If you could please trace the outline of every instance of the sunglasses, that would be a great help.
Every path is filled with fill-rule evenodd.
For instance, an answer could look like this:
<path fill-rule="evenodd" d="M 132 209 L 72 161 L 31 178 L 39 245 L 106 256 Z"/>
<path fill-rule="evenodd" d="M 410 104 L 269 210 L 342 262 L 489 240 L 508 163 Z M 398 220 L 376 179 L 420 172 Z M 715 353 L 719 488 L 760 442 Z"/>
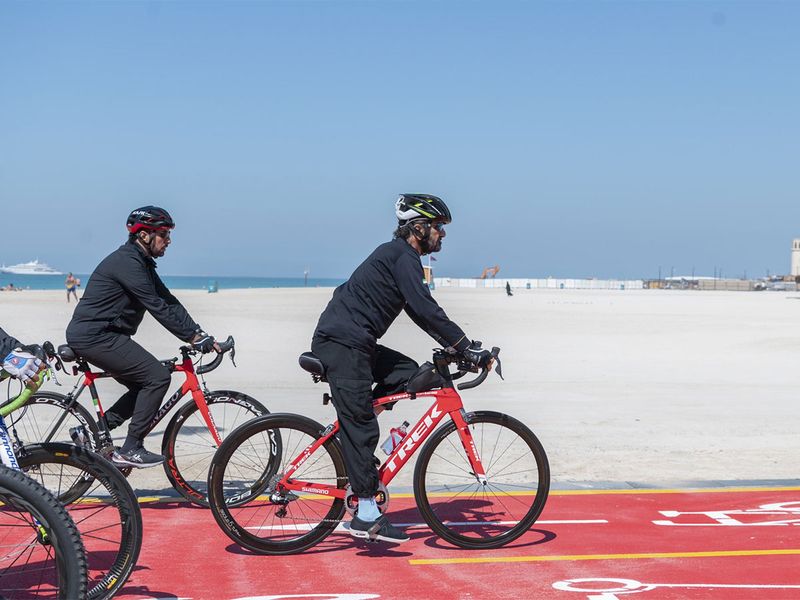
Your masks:
<path fill-rule="evenodd" d="M 171 230 L 167 229 L 158 229 L 160 230 L 155 230 L 154 229 L 153 234 L 162 238 L 170 238 L 171 236 Z"/>

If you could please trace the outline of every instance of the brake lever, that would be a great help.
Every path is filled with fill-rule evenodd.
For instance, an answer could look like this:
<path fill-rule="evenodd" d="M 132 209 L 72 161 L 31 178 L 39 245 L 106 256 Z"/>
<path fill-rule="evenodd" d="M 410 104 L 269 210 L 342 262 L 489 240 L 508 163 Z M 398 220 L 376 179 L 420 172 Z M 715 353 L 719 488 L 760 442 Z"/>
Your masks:
<path fill-rule="evenodd" d="M 234 359 L 235 357 L 235 346 L 231 348 L 230 353 L 230 359 L 234 367 L 236 367 L 237 366 Z"/>
<path fill-rule="evenodd" d="M 500 358 L 496 356 L 495 355 L 494 360 L 496 363 L 495 370 L 498 375 L 501 379 L 501 380 L 505 380 L 502 374 L 501 363 L 499 359 Z"/>
<path fill-rule="evenodd" d="M 502 373 L 501 362 L 499 358 L 500 347 L 493 347 L 491 353 L 493 359 L 496 363 L 495 370 L 502 380 L 504 380 Z"/>
<path fill-rule="evenodd" d="M 55 367 L 50 369 L 50 377 L 57 386 L 61 386 L 62 385 L 57 377 L 56 371 L 61 370 L 66 372 L 63 362 L 50 341 L 47 341 L 43 343 L 42 347 L 48 359 L 46 362 Z"/>

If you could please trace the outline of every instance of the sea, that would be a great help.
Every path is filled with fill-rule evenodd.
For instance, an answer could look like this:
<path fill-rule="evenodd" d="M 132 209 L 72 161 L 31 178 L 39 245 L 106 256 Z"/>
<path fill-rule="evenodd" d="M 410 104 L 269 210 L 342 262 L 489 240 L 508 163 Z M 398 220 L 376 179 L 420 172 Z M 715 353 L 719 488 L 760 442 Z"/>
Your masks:
<path fill-rule="evenodd" d="M 275 288 L 323 287 L 336 287 L 345 281 L 344 279 L 326 278 L 308 278 L 266 277 L 202 276 L 164 275 L 159 274 L 167 287 L 171 289 L 190 289 L 199 290 L 220 289 Z M 65 275 L 23 275 L 0 273 L 0 290 L 6 288 L 12 283 L 15 288 L 35 290 L 65 290 Z M 82 286 L 88 282 L 89 274 L 72 273 L 81 281 Z"/>

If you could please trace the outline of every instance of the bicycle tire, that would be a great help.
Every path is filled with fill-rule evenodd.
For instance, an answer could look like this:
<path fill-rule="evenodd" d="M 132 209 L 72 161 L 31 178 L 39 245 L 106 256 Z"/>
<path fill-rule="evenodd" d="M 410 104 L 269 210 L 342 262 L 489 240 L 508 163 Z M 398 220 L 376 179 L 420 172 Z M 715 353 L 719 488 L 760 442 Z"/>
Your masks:
<path fill-rule="evenodd" d="M 30 598 L 32 592 L 37 598 L 52 597 L 68 600 L 85 597 L 87 590 L 87 561 L 80 535 L 71 517 L 55 497 L 42 486 L 18 471 L 0 465 L 0 587 L 4 599 Z M 41 566 L 33 566 L 32 580 L 25 578 L 32 573 L 19 562 L 41 552 L 45 555 Z M 53 564 L 52 580 L 47 575 L 47 563 Z M 37 585 L 39 589 L 31 591 L 31 585 Z M 52 590 L 45 589 L 52 584 Z"/>
<path fill-rule="evenodd" d="M 532 431 L 517 419 L 497 412 L 481 411 L 466 414 L 474 442 L 486 473 L 487 485 L 480 484 L 472 472 L 454 422 L 450 421 L 436 430 L 420 451 L 414 473 L 414 494 L 422 517 L 435 533 L 451 544 L 468 549 L 490 549 L 504 546 L 524 534 L 539 517 L 546 503 L 550 484 L 549 464 L 543 447 Z M 486 511 L 485 521 L 475 517 L 488 505 L 495 507 Z M 526 449 L 530 451 L 531 460 L 524 460 Z M 492 441 L 489 437 L 494 437 L 495 447 L 489 448 Z M 515 482 L 500 482 L 513 477 Z"/>
<path fill-rule="evenodd" d="M 9 429 L 17 428 L 22 445 L 46 442 L 74 443 L 69 434 L 69 428 L 78 425 L 84 426 L 90 435 L 90 449 L 97 448 L 99 431 L 94 415 L 77 401 L 67 408 L 68 400 L 66 395 L 47 391 L 38 391 L 33 393 L 25 406 L 11 414 L 8 418 Z M 45 439 L 55 424 L 62 412 L 68 412 L 69 416 L 50 440 Z M 40 409 L 51 407 L 55 413 L 44 418 Z"/>
<path fill-rule="evenodd" d="M 162 453 L 165 457 L 164 468 L 166 475 L 174 489 L 190 502 L 206 508 L 209 506 L 207 488 L 208 472 L 213 456 L 217 449 L 196 403 L 192 401 L 183 404 L 170 421 L 164 433 L 162 444 Z M 216 390 L 205 395 L 206 401 L 212 414 L 219 433 L 223 440 L 226 434 L 242 423 L 241 416 L 245 415 L 249 419 L 270 413 L 260 402 L 248 395 L 240 392 L 224 390 Z M 221 420 L 214 414 L 221 405 L 236 405 L 243 410 L 233 417 L 231 422 L 224 416 Z M 257 495 L 263 488 L 263 484 L 255 487 L 252 494 Z M 247 501 L 247 496 L 240 498 L 240 503 Z M 196 427 L 198 431 L 191 431 Z"/>
<path fill-rule="evenodd" d="M 225 439 L 213 459 L 209 473 L 209 497 L 211 510 L 219 526 L 234 542 L 258 554 L 279 555 L 299 553 L 319 543 L 334 531 L 345 513 L 344 499 L 314 494 L 291 493 L 289 502 L 275 503 L 271 496 L 286 466 L 294 460 L 305 447 L 321 437 L 325 428 L 317 422 L 299 415 L 278 413 L 259 417 L 240 426 Z M 343 455 L 339 443 L 332 437 L 306 459 L 296 473 L 296 479 L 302 479 L 307 472 L 315 483 L 328 483 L 342 489 L 348 485 Z M 249 468 L 255 480 L 270 467 L 275 472 L 264 495 L 252 498 L 244 504 L 232 505 L 226 502 L 225 489 L 235 477 L 244 477 L 245 487 L 250 486 L 245 468 Z M 263 459 L 263 455 L 277 450 L 277 455 Z M 254 453 L 250 457 L 242 456 L 248 449 Z M 280 515 L 282 506 L 286 509 L 285 515 Z M 248 529 L 255 529 L 260 535 L 253 534 Z"/>
<path fill-rule="evenodd" d="M 66 506 L 82 534 L 89 567 L 89 589 L 87 597 L 91 600 L 104 600 L 113 597 L 127 581 L 138 559 L 142 542 L 142 515 L 136 496 L 125 478 L 112 463 L 99 454 L 82 447 L 66 444 L 50 443 L 23 447 L 20 451 L 18 460 L 21 468 L 56 495 Z M 91 477 L 92 483 L 85 496 L 74 498 L 72 478 Z"/>

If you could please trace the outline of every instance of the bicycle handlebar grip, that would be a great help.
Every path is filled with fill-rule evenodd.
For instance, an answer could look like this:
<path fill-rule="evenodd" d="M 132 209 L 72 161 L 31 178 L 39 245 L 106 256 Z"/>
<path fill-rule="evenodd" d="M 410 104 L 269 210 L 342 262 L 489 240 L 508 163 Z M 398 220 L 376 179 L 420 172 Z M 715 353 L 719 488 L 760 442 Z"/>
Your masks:
<path fill-rule="evenodd" d="M 218 344 L 221 350 L 214 359 L 213 361 L 206 365 L 202 365 L 196 369 L 196 374 L 205 374 L 217 368 L 222 361 L 224 354 L 233 348 L 235 344 L 234 338 L 230 335 L 226 341 Z"/>
<path fill-rule="evenodd" d="M 25 405 L 33 394 L 41 387 L 47 378 L 46 371 L 41 371 L 35 376 L 33 385 L 25 386 L 20 394 L 15 398 L 4 404 L 0 410 L 0 417 L 6 417 L 11 413 Z"/>
<path fill-rule="evenodd" d="M 470 381 L 456 385 L 459 390 L 464 390 L 473 388 L 479 385 L 485 380 L 489 373 L 488 369 L 484 368 L 481 372 L 479 376 L 474 379 Z"/>
<path fill-rule="evenodd" d="M 487 377 L 490 372 L 488 368 L 483 368 L 479 376 L 472 380 L 467 382 L 462 383 L 457 385 L 457 390 L 463 390 L 470 389 L 476 387 L 482 383 Z M 491 351 L 491 355 L 495 358 L 497 358 L 500 351 L 500 347 L 493 347 Z"/>
<path fill-rule="evenodd" d="M 220 349 L 223 354 L 233 348 L 235 344 L 234 338 L 229 335 L 227 339 L 223 342 L 218 343 Z"/>

